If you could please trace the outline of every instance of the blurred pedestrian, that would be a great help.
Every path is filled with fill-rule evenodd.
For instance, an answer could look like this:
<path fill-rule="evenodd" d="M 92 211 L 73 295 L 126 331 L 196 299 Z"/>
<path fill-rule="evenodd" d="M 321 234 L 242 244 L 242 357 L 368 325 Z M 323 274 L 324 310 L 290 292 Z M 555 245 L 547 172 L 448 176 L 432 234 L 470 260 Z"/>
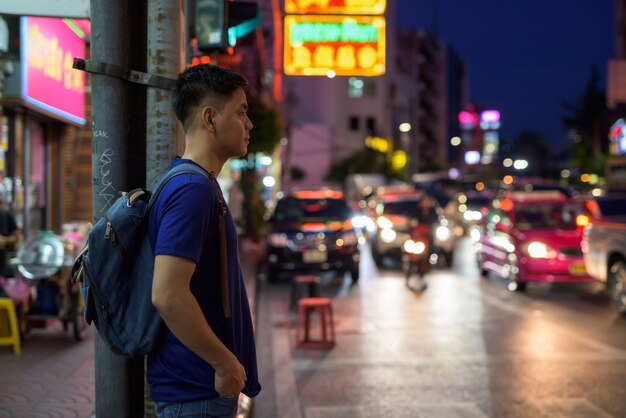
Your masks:
<path fill-rule="evenodd" d="M 220 192 L 216 179 L 228 158 L 246 155 L 252 123 L 247 115 L 246 79 L 234 72 L 211 65 L 199 65 L 189 68 L 180 74 L 172 93 L 172 106 L 185 132 L 185 153 L 173 160 L 172 167 L 184 162 L 196 164 L 212 175 L 211 180 L 201 175 L 189 174 L 177 176 L 168 182 L 155 202 L 150 215 L 150 236 L 155 255 L 155 263 L 152 299 L 167 326 L 163 341 L 148 358 L 147 377 L 159 417 L 179 416 L 236 417 L 240 391 L 253 398 L 262 390 L 258 380 L 255 345 L 250 310 L 238 255 L 237 231 L 228 207 L 224 216 L 227 241 L 227 254 L 220 254 L 219 240 L 215 239 L 205 244 L 214 224 L 219 221 L 221 207 L 217 199 Z M 228 269 L 228 286 L 225 294 L 221 284 L 221 267 L 225 262 Z"/>
<path fill-rule="evenodd" d="M 21 233 L 14 216 L 10 210 L 4 206 L 4 193 L 0 193 L 0 275 L 7 277 L 13 277 L 13 269 L 8 260 L 14 255 L 20 241 Z"/>

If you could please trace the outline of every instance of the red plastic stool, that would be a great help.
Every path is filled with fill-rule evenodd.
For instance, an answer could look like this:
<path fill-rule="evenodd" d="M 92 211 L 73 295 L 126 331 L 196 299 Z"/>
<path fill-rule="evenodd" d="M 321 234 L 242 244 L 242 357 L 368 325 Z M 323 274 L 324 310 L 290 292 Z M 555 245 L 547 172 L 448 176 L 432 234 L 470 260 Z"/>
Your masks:
<path fill-rule="evenodd" d="M 314 297 L 316 298 L 303 298 L 298 301 L 298 306 L 296 330 L 296 346 L 300 348 L 324 348 L 322 349 L 332 348 L 335 344 L 335 333 L 331 299 Z M 311 316 L 316 310 L 320 316 L 321 339 L 316 340 L 310 339 L 311 323 Z M 304 335 L 302 339 L 302 332 Z"/>
<path fill-rule="evenodd" d="M 294 309 L 299 299 L 306 297 L 319 297 L 319 289 L 320 277 L 313 275 L 297 275 L 292 278 L 290 297 L 290 307 Z"/>

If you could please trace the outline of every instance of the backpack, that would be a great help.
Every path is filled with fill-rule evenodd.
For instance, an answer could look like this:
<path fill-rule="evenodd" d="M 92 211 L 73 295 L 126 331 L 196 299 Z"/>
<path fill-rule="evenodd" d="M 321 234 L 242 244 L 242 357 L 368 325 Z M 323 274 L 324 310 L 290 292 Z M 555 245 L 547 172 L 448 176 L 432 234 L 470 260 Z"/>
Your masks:
<path fill-rule="evenodd" d="M 164 323 L 152 302 L 151 296 L 154 265 L 154 257 L 148 234 L 150 209 L 165 184 L 172 178 L 181 174 L 199 174 L 209 178 L 214 188 L 221 209 L 215 226 L 208 236 L 207 243 L 212 240 L 216 227 L 220 230 L 220 250 L 222 270 L 222 295 L 228 297 L 228 282 L 224 283 L 225 247 L 225 235 L 224 222 L 225 206 L 221 192 L 213 176 L 192 163 L 182 163 L 167 172 L 159 181 L 153 193 L 145 189 L 136 189 L 122 194 L 93 227 L 88 235 L 87 243 L 76 259 L 72 271 L 72 282 L 81 282 L 81 292 L 84 304 L 84 319 L 89 324 L 93 323 L 104 341 L 114 353 L 130 357 L 147 354 L 158 344 Z M 224 306 L 225 315 L 230 316 L 230 306 L 227 299 Z"/>

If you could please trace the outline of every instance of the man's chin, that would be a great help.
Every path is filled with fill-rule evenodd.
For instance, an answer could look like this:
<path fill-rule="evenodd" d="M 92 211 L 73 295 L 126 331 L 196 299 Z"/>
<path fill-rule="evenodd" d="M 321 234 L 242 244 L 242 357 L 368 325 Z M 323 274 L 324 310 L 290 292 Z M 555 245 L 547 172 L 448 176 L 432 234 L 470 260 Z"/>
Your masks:
<path fill-rule="evenodd" d="M 246 155 L 248 151 L 246 150 L 248 149 L 247 144 L 246 146 L 242 152 L 237 156 L 238 158 L 242 157 Z"/>

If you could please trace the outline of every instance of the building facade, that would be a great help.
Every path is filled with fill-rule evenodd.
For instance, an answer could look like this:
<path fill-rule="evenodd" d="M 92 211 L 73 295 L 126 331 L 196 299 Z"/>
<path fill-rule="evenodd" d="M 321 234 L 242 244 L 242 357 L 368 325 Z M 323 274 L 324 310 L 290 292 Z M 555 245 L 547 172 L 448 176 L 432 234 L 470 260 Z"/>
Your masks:
<path fill-rule="evenodd" d="M 406 173 L 408 178 L 414 173 L 449 166 L 449 134 L 454 134 L 456 115 L 466 99 L 467 81 L 463 62 L 455 52 L 445 44 L 420 30 L 397 30 L 395 19 L 395 3 L 387 0 L 385 14 L 385 73 L 377 76 L 341 75 L 331 76 L 283 75 L 282 45 L 278 41 L 282 39 L 283 19 L 263 19 L 264 31 L 272 41 L 266 44 L 267 55 L 272 57 L 273 73 L 280 76 L 283 98 L 283 108 L 288 128 L 282 148 L 282 160 L 290 166 L 301 168 L 305 175 L 303 179 L 285 184 L 284 188 L 295 186 L 344 186 L 327 182 L 325 177 L 331 166 L 364 149 L 369 137 L 378 137 L 388 142 L 388 154 L 400 150 L 406 152 Z M 285 2 L 271 1 L 274 12 L 282 13 Z"/>

